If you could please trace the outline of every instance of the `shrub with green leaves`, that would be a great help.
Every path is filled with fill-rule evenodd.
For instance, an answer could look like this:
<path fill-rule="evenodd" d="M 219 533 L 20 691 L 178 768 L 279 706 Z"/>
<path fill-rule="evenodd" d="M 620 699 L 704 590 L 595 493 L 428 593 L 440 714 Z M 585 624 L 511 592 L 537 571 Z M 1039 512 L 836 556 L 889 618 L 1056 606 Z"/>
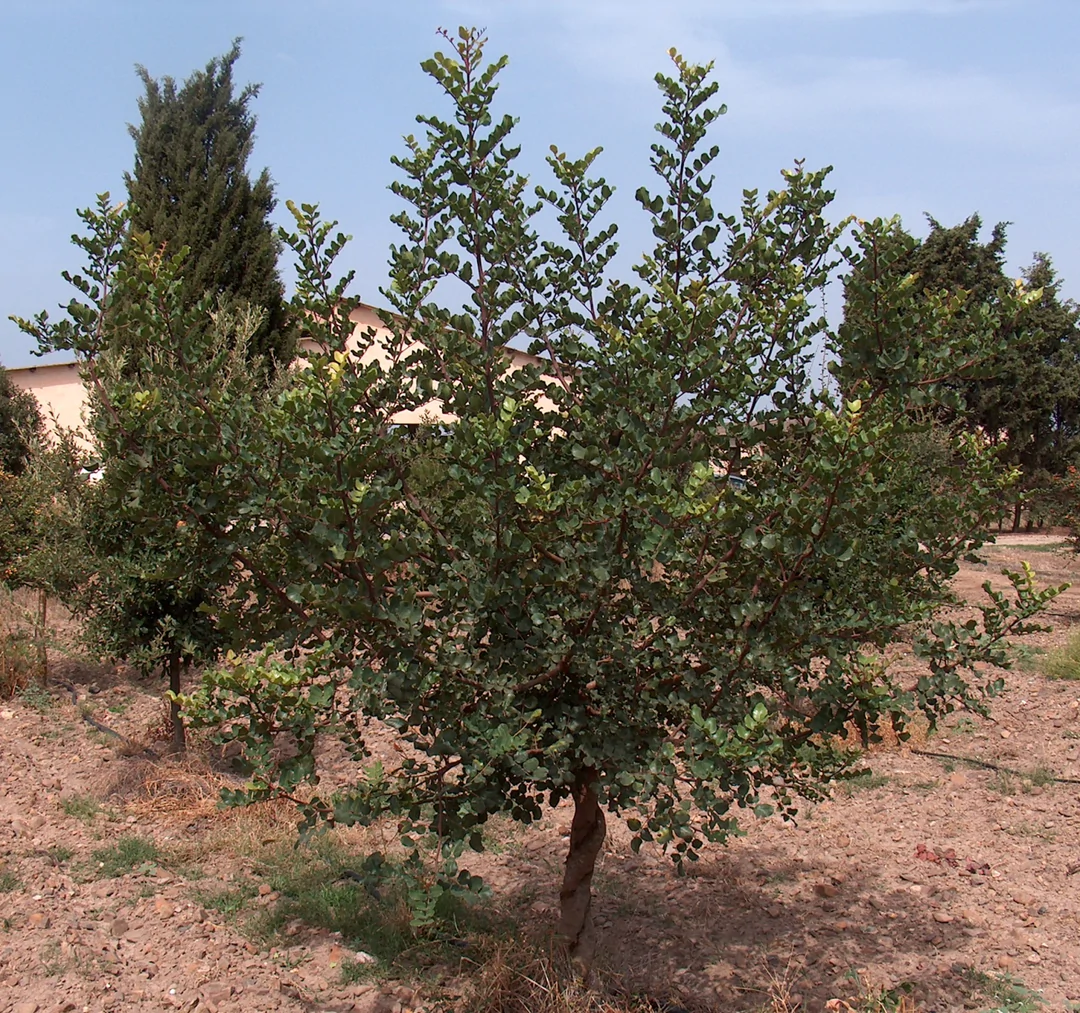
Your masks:
<path fill-rule="evenodd" d="M 826 174 L 794 165 L 776 191 L 747 190 L 740 210 L 728 215 L 713 207 L 709 131 L 721 113 L 708 70 L 674 56 L 673 76 L 657 75 L 664 109 L 651 159 L 659 187 L 636 194 L 657 241 L 630 281 L 611 277 L 617 228 L 606 216 L 611 187 L 594 175 L 599 148 L 577 159 L 552 149 L 550 186 L 534 187 L 515 169 L 514 118 L 495 114 L 496 80 L 506 61 L 484 62 L 482 37 L 464 30 L 424 67 L 447 97 L 449 117 L 425 116 L 397 164 L 402 241 L 392 249 L 387 335 L 353 334 L 348 277 L 333 281 L 333 263 L 347 240 L 310 205 L 290 205 L 297 230 L 282 237 L 298 256 L 296 309 L 323 348 L 271 392 L 235 377 L 174 299 L 179 257 L 150 256 L 104 272 L 115 287 L 142 285 L 141 327 L 183 337 L 140 364 L 138 382 L 113 384 L 99 432 L 131 497 L 170 506 L 203 558 L 232 566 L 231 592 L 215 615 L 236 646 L 274 644 L 288 662 L 236 662 L 211 675 L 187 705 L 246 744 L 251 781 L 234 801 L 284 794 L 299 800 L 311 823 L 396 820 L 409 848 L 429 839 L 443 850 L 445 884 L 479 887 L 457 861 L 464 847 L 482 848 L 485 822 L 500 813 L 529 825 L 565 799 L 574 805 L 558 932 L 582 965 L 592 956 L 591 879 L 609 816 L 626 820 L 635 846 L 654 841 L 683 862 L 736 831 L 738 811 L 790 814 L 849 763 L 852 725 L 866 738 L 920 710 L 932 721 L 956 707 L 980 708 L 999 684 L 979 675 L 979 664 L 1005 661 L 1006 637 L 1024 633 L 1056 589 L 1036 591 L 1030 569 L 1010 576 L 1011 594 L 991 589 L 979 623 L 942 620 L 960 558 L 975 548 L 1008 480 L 977 436 L 943 433 L 941 455 L 957 475 L 930 496 L 911 497 L 905 488 L 934 398 L 996 340 L 992 310 L 983 331 L 950 327 L 962 297 L 919 295 L 890 269 L 907 240 L 893 222 L 858 223 L 852 248 L 841 246 L 849 221 L 829 225 Z M 104 277 L 64 325 L 35 324 L 47 345 L 75 349 L 94 379 L 101 350 L 94 322 L 109 310 Z M 342 735 L 360 765 L 354 788 L 325 798 L 317 790 L 315 744 L 321 734 Z M 402 412 L 444 411 L 434 476 L 401 432 Z M 854 370 L 860 396 L 842 398 L 811 383 L 812 349 L 821 344 Z M 396 728 L 405 743 L 397 766 L 364 765 L 370 720 Z M 816 308 L 831 274 L 846 262 L 848 315 L 838 334 Z M 900 638 L 911 642 L 927 673 L 906 683 L 882 659 Z M 88 221 L 102 250 L 122 223 L 104 200 Z M 512 360 L 506 344 L 528 341 L 533 358 Z M 436 298 L 463 293 L 457 309 Z"/>
<path fill-rule="evenodd" d="M 4 368 L 0 365 L 0 475 L 14 476 L 22 472 L 29 461 L 34 444 L 40 439 L 43 431 L 43 421 L 39 405 L 33 394 L 17 386 Z"/>

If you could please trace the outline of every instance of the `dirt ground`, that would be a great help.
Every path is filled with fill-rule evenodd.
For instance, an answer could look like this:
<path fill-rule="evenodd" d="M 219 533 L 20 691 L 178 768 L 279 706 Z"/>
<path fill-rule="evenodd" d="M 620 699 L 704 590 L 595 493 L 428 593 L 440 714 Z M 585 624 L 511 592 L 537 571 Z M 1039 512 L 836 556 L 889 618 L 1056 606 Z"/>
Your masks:
<path fill-rule="evenodd" d="M 713 850 L 684 878 L 656 851 L 633 855 L 626 832 L 612 832 L 595 881 L 604 963 L 626 985 L 694 1011 L 741 1009 L 820 1010 L 833 998 L 909 988 L 918 1011 L 1032 1009 L 1035 989 L 1050 1010 L 1071 1010 L 1080 999 L 1080 876 L 1068 872 L 1080 859 L 1080 784 L 1050 778 L 1080 779 L 1080 682 L 1050 680 L 1037 669 L 1038 653 L 1064 643 L 1080 621 L 1080 588 L 1073 588 L 1052 605 L 1053 632 L 1031 637 L 989 720 L 954 714 L 936 734 L 868 753 L 870 774 L 838 788 L 830 801 L 804 809 L 796 825 L 748 820 L 746 836 Z M 252 909 L 280 902 L 237 840 L 264 845 L 288 835 L 291 817 L 280 811 L 219 814 L 212 803 L 221 777 L 192 765 L 180 771 L 125 752 L 83 720 L 69 690 L 53 684 L 48 697 L 30 694 L 0 703 L 0 1013 L 184 1009 L 209 1011 L 432 1010 L 452 968 L 437 969 L 424 983 L 391 973 L 376 983 L 343 984 L 340 968 L 349 951 L 340 937 L 296 923 L 277 940 L 253 939 L 241 919 L 204 906 L 207 889 L 244 885 Z M 507 831 L 501 847 L 471 864 L 495 890 L 494 906 L 530 933 L 552 921 L 569 815 L 555 810 L 539 831 Z M 102 667 L 60 660 L 53 666 L 97 719 L 141 742 L 164 721 L 158 683 Z M 987 566 L 965 565 L 957 584 L 969 601 L 978 601 L 980 583 L 1027 558 L 1046 584 L 1080 578 L 1080 563 L 1051 536 L 1004 536 L 986 552 Z M 151 842 L 157 851 L 125 872 L 110 867 L 109 850 L 132 838 Z M 917 749 L 982 760 L 1017 773 L 916 753 Z"/>

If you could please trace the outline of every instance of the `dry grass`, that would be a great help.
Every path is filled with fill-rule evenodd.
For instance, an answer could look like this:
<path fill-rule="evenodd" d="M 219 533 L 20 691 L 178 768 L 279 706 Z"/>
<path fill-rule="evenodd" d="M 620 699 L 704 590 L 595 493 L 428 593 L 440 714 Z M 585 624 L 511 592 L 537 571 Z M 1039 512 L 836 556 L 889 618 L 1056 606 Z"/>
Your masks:
<path fill-rule="evenodd" d="M 620 996 L 615 989 L 591 988 L 582 983 L 572 972 L 566 960 L 551 952 L 542 952 L 521 941 L 497 945 L 468 979 L 465 1007 L 472 1013 L 642 1013 L 665 1008 L 665 1004 Z"/>
<path fill-rule="evenodd" d="M 180 757 L 168 757 L 156 760 L 141 756 L 130 757 L 110 770 L 108 778 L 97 793 L 102 797 L 123 805 L 131 814 L 166 824 L 189 823 L 196 819 L 214 816 L 220 819 L 219 800 L 221 791 L 228 781 L 204 759 L 196 755 L 188 754 Z"/>
<path fill-rule="evenodd" d="M 295 806 L 290 801 L 276 800 L 236 808 L 218 809 L 215 804 L 205 832 L 190 836 L 172 846 L 172 850 L 180 862 L 200 862 L 217 855 L 248 859 L 260 857 L 270 849 L 293 843 L 296 839 L 298 818 Z"/>
<path fill-rule="evenodd" d="M 1039 660 L 1039 666 L 1045 675 L 1053 679 L 1070 680 L 1080 680 L 1080 634 L 1073 634 L 1068 641 Z"/>

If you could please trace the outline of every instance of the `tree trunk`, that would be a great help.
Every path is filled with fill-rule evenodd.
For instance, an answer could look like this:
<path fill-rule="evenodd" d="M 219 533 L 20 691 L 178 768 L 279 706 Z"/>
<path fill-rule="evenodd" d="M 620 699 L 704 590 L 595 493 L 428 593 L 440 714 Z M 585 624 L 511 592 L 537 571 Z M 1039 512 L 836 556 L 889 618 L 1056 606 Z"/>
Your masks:
<path fill-rule="evenodd" d="M 173 752 L 182 753 L 186 748 L 186 742 L 185 729 L 180 710 L 180 704 L 174 699 L 170 699 L 170 713 L 172 737 L 171 748 Z M 169 679 L 169 687 L 172 693 L 179 694 L 181 687 L 181 660 L 179 652 L 174 650 L 170 655 L 167 662 L 167 668 Z"/>
<path fill-rule="evenodd" d="M 606 824 L 595 789 L 597 772 L 591 768 L 578 773 L 574 788 L 575 810 L 571 828 L 569 849 L 560 897 L 560 918 L 558 928 L 558 937 L 567 950 L 577 971 L 584 977 L 588 977 L 595 951 L 596 942 L 591 915 L 591 882 L 596 861 L 605 840 Z"/>
<path fill-rule="evenodd" d="M 46 630 L 47 624 L 47 592 L 41 588 L 38 593 L 38 613 L 36 619 L 36 632 L 39 674 L 43 685 L 48 681 L 48 663 Z"/>
<path fill-rule="evenodd" d="M 1022 505 L 1018 499 L 1014 506 L 1013 522 L 1012 531 L 1015 532 L 1019 532 L 1021 519 Z"/>

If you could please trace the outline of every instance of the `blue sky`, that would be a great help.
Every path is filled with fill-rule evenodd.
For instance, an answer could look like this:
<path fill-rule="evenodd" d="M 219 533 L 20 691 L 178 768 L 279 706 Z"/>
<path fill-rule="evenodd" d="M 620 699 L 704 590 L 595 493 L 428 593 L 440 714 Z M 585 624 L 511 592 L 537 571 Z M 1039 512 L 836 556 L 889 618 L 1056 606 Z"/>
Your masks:
<path fill-rule="evenodd" d="M 285 222 L 284 199 L 318 203 L 354 238 L 344 258 L 357 273 L 356 295 L 379 304 L 389 244 L 395 241 L 392 157 L 419 112 L 444 112 L 439 93 L 417 66 L 439 45 L 436 27 L 486 26 L 491 54 L 510 54 L 499 99 L 504 110 L 521 116 L 522 168 L 545 183 L 543 158 L 552 142 L 574 155 L 602 144 L 600 172 L 619 188 L 613 205 L 627 262 L 649 246 L 648 228 L 631 198 L 637 186 L 651 183 L 647 160 L 659 107 L 652 74 L 670 66 L 665 50 L 674 45 L 692 60 L 715 61 L 721 96 L 730 108 L 714 133 L 721 150 L 716 203 L 733 210 L 743 188 L 774 186 L 794 159 L 833 167 L 834 217 L 901 215 L 909 230 L 925 234 L 924 211 L 948 225 L 978 211 L 986 224 L 1009 221 L 1008 269 L 1016 275 L 1038 249 L 1052 254 L 1069 296 L 1080 297 L 1080 65 L 1074 50 L 1080 31 L 1080 0 L 396 0 L 0 0 L 0 139 L 0 363 L 11 366 L 31 364 L 30 344 L 6 318 L 53 308 L 70 296 L 59 272 L 80 266 L 69 238 L 78 225 L 75 212 L 102 191 L 123 194 L 122 176 L 134 160 L 127 124 L 138 120 L 136 64 L 180 80 L 244 36 L 237 80 L 263 84 L 254 107 L 259 123 L 251 171 L 270 167 Z"/>

